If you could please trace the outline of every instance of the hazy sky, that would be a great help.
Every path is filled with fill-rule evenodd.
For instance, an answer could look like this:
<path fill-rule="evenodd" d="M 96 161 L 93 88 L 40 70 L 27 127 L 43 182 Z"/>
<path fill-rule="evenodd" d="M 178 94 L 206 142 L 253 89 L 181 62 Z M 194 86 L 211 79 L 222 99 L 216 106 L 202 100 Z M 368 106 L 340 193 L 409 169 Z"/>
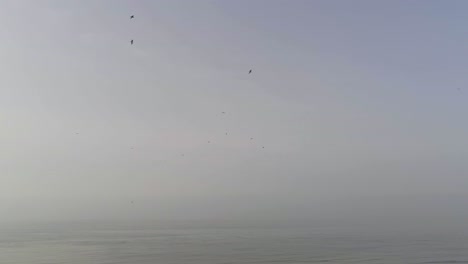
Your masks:
<path fill-rule="evenodd" d="M 341 1 L 319 0 L 145 1 L 90 0 L 74 1 L 1 0 L 0 89 L 0 214 L 4 219 L 87 218 L 110 216 L 160 217 L 173 214 L 182 218 L 219 216 L 225 214 L 294 215 L 294 210 L 312 213 L 333 211 L 334 201 L 349 201 L 345 207 L 382 208 L 389 203 L 403 205 L 415 197 L 465 197 L 468 185 L 468 73 L 467 1 L 379 1 L 369 0 Z M 380 202 L 369 205 L 369 199 Z"/>

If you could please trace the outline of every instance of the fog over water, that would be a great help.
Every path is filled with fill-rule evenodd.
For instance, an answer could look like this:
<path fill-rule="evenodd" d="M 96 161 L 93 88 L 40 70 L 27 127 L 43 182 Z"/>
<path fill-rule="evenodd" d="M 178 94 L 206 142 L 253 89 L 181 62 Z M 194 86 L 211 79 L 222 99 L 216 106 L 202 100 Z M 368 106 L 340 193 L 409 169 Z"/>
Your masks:
<path fill-rule="evenodd" d="M 0 224 L 35 222 L 88 221 L 136 222 L 155 221 L 203 221 L 225 225 L 326 226 L 331 228 L 420 229 L 456 232 L 467 229 L 468 136 L 468 98 L 467 1 L 282 1 L 276 0 L 240 1 L 110 1 L 32 1 L 1 0 L 0 95 Z"/>

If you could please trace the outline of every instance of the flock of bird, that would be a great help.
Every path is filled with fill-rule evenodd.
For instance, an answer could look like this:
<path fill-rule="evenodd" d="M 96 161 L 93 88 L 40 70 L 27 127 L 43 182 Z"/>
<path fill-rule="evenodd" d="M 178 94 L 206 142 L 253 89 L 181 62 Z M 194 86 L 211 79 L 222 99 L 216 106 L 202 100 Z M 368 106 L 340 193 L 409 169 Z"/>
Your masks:
<path fill-rule="evenodd" d="M 134 15 L 130 15 L 130 20 L 136 19 Z M 134 39 L 130 39 L 130 45 L 133 45 L 134 43 Z M 249 75 L 252 74 L 252 70 L 251 68 L 248 72 Z M 227 113 L 223 111 L 223 112 L 220 113 L 223 115 L 224 115 Z M 252 137 L 251 136 L 250 141 L 252 141 L 255 139 Z M 207 143 L 210 144 L 211 142 L 211 140 L 208 140 Z M 180 155 L 183 157 L 186 155 L 183 153 Z M 225 134 L 227 137 L 228 133 L 228 132 L 226 132 Z M 135 201 L 131 201 L 131 204 L 135 203 L 133 202 Z M 262 146 L 262 150 L 263 149 L 266 147 Z M 134 148 L 135 147 L 131 147 L 132 151 Z"/>
<path fill-rule="evenodd" d="M 130 20 L 136 19 L 134 15 L 130 15 Z M 131 45 L 135 44 L 134 43 L 134 39 L 131 39 L 130 42 Z M 248 72 L 249 75 L 252 74 L 252 70 L 251 68 Z M 206 142 L 209 144 L 212 142 L 209 140 Z M 223 111 L 224 112 L 220 112 L 224 115 L 227 113 Z M 185 157 L 185 154 L 181 154 L 181 156 Z M 251 137 L 250 139 L 252 142 L 253 138 L 253 137 Z M 227 136 L 228 134 L 226 131 L 225 135 Z M 266 147 L 262 146 L 262 150 L 263 149 Z M 132 149 L 134 149 L 133 146 Z"/>
<path fill-rule="evenodd" d="M 131 45 L 133 45 L 134 41 L 132 38 L 130 41 Z M 132 15 L 131 14 L 130 19 L 134 19 L 134 15 Z"/>

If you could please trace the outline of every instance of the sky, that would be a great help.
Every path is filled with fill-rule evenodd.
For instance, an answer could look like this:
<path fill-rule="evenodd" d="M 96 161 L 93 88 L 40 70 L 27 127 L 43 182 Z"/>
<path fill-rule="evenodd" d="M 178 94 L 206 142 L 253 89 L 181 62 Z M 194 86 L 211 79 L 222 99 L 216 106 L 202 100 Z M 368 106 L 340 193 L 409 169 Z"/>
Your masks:
<path fill-rule="evenodd" d="M 468 125 L 465 121 L 468 110 L 467 1 L 375 1 L 283 0 L 189 1 L 157 0 L 125 1 L 1 0 L 0 91 L 0 214 L 4 220 L 38 220 L 127 218 L 170 219 L 283 219 L 324 216 L 358 219 L 356 211 L 363 217 L 416 214 L 428 219 L 445 210 L 457 218 L 467 200 Z"/>

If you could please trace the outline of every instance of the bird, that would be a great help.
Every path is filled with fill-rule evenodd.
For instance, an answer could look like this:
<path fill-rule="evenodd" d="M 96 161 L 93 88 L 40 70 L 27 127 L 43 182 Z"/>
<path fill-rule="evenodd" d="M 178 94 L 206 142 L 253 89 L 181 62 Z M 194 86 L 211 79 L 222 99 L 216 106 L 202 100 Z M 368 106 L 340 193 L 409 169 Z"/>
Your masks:
<path fill-rule="evenodd" d="M 130 19 L 133 19 L 134 17 L 134 15 L 132 15 L 131 14 Z"/>
<path fill-rule="evenodd" d="M 130 42 L 132 46 L 134 42 L 134 41 L 133 38 Z"/>
<path fill-rule="evenodd" d="M 252 73 L 252 69 L 250 69 L 249 72 L 250 75 Z"/>
<path fill-rule="evenodd" d="M 227 131 L 225 134 L 226 135 L 228 135 Z"/>
<path fill-rule="evenodd" d="M 262 150 L 263 149 L 266 147 L 262 146 Z"/>
<path fill-rule="evenodd" d="M 210 141 L 207 142 L 210 143 Z"/>
<path fill-rule="evenodd" d="M 222 114 L 225 114 L 225 112 L 222 112 Z"/>
<path fill-rule="evenodd" d="M 250 138 L 250 140 L 253 140 L 253 138 Z"/>

